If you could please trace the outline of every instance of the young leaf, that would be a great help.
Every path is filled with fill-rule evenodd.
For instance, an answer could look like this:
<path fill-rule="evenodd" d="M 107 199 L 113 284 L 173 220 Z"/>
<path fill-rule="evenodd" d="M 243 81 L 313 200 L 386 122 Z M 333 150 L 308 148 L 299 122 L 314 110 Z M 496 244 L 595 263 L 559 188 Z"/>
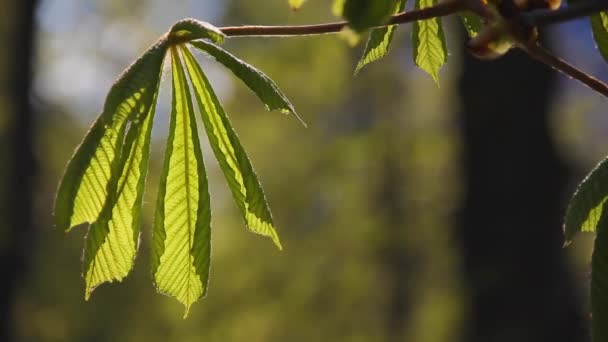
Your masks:
<path fill-rule="evenodd" d="M 251 65 L 246 63 L 215 44 L 201 40 L 190 41 L 193 46 L 214 58 L 229 69 L 249 87 L 259 98 L 265 105 L 268 110 L 278 110 L 286 114 L 291 113 L 305 126 L 306 126 L 302 119 L 297 114 L 294 107 L 273 81 L 265 74 Z"/>
<path fill-rule="evenodd" d="M 480 17 L 474 13 L 470 11 L 466 11 L 462 13 L 461 12 L 460 17 L 462 22 L 469 37 L 472 38 L 476 36 L 480 31 L 483 25 L 482 21 Z"/>
<path fill-rule="evenodd" d="M 141 207 L 150 149 L 151 134 L 159 82 L 158 83 L 152 106 L 143 120 L 134 121 L 131 125 L 127 134 L 123 150 L 121 166 L 122 174 L 115 187 L 115 191 L 108 197 L 98 220 L 92 224 L 87 235 L 84 257 L 83 258 L 85 284 L 86 282 L 85 299 L 89 298 L 95 287 L 104 282 L 121 281 L 132 269 L 139 238 Z"/>
<path fill-rule="evenodd" d="M 565 237 L 567 243 L 571 241 L 575 233 L 580 231 L 587 232 L 595 232 L 601 217 L 604 215 L 604 205 L 608 199 L 608 157 L 596 166 L 579 185 L 577 189 L 569 203 L 565 218 L 564 229 Z"/>
<path fill-rule="evenodd" d="M 393 2 L 395 0 L 376 0 L 372 1 L 366 0 L 346 0 L 344 4 L 342 15 L 349 21 L 349 24 L 355 31 L 360 32 L 377 25 L 383 24 L 388 18 L 394 9 Z"/>
<path fill-rule="evenodd" d="M 608 61 L 608 12 L 601 12 L 593 14 L 590 18 L 593 34 L 595 40 L 598 48 L 605 61 Z"/>
<path fill-rule="evenodd" d="M 359 61 L 355 71 L 355 75 L 367 64 L 382 58 L 388 53 L 395 29 L 398 26 L 394 25 L 373 29 L 371 32 L 364 50 L 363 55 Z M 399 13 L 404 9 L 407 0 L 393 0 L 393 9 L 392 14 Z"/>
<path fill-rule="evenodd" d="M 289 3 L 290 7 L 294 10 L 298 10 L 303 4 L 306 0 L 289 0 Z"/>
<path fill-rule="evenodd" d="M 169 32 L 169 39 L 174 43 L 188 41 L 198 39 L 208 39 L 216 43 L 223 43 L 225 36 L 221 30 L 211 24 L 194 19 L 188 18 L 179 21 L 173 25 Z"/>
<path fill-rule="evenodd" d="M 238 206 L 249 229 L 255 233 L 270 237 L 280 250 L 281 245 L 261 186 L 250 162 L 220 103 L 204 73 L 188 49 L 183 46 L 182 51 L 188 72 L 202 116 L 203 121 L 210 143 Z"/>
<path fill-rule="evenodd" d="M 438 75 L 441 68 L 447 61 L 447 49 L 441 21 L 440 17 L 431 19 L 414 22 L 412 35 L 413 43 L 413 57 L 416 65 L 428 73 L 438 85 Z M 439 0 L 415 0 L 415 8 L 419 9 L 436 5 Z"/>
<path fill-rule="evenodd" d="M 159 81 L 159 72 L 166 50 L 167 40 L 161 39 L 157 44 L 153 46 L 123 73 L 112 87 L 106 99 L 103 112 L 93 125 L 76 151 L 69 163 L 60 184 L 55 204 L 56 227 L 67 231 L 72 227 L 83 223 L 96 221 L 110 192 L 108 188 L 112 177 L 119 177 L 120 168 L 119 161 L 119 153 L 124 135 L 127 122 L 139 119 L 148 112 L 152 104 L 155 90 Z"/>
<path fill-rule="evenodd" d="M 192 303 L 205 294 L 208 281 L 210 254 L 210 201 L 207 186 L 207 182 L 190 93 L 182 64 L 176 47 L 171 47 L 172 62 L 173 96 L 170 129 L 165 155 L 165 159 L 161 177 L 153 236 L 152 261 L 152 272 L 158 291 L 174 297 L 184 304 L 186 317 Z"/>

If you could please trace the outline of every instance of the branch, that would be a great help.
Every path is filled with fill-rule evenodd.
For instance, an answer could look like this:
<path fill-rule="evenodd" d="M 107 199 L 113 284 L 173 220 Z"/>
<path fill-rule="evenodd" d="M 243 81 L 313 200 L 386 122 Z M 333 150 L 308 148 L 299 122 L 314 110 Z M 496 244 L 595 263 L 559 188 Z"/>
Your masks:
<path fill-rule="evenodd" d="M 570 4 L 566 7 L 556 10 L 542 9 L 523 13 L 519 15 L 518 20 L 527 25 L 539 27 L 568 21 L 588 16 L 603 11 L 608 10 L 608 0 L 590 0 L 578 3 Z"/>
<path fill-rule="evenodd" d="M 527 52 L 529 56 L 539 61 L 568 76 L 577 80 L 590 88 L 608 98 L 608 85 L 594 77 L 582 71 L 560 58 L 554 55 L 540 45 L 536 44 L 528 47 L 522 47 L 523 50 Z"/>
<path fill-rule="evenodd" d="M 257 36 L 290 36 L 313 35 L 335 33 L 339 32 L 349 24 L 345 20 L 340 22 L 312 25 L 280 26 L 233 26 L 219 28 L 223 33 L 230 37 Z M 391 25 L 408 23 L 416 21 L 446 16 L 457 13 L 466 9 L 467 7 L 463 1 L 459 0 L 449 0 L 431 7 L 399 13 L 391 17 L 386 24 L 377 27 L 382 27 Z"/>

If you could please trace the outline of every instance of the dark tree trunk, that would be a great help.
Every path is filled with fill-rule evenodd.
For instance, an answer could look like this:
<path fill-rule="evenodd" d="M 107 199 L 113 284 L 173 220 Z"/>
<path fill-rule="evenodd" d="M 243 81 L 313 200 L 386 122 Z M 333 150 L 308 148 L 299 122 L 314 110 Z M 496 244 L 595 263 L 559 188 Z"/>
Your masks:
<path fill-rule="evenodd" d="M 467 56 L 464 61 L 464 69 L 460 84 L 460 92 L 463 105 L 462 113 L 465 166 L 465 185 L 466 195 L 458 233 L 461 238 L 464 263 L 465 286 L 469 295 L 469 318 L 465 331 L 464 341 L 471 342 L 529 341 L 578 342 L 588 340 L 586 325 L 572 279 L 566 268 L 562 246 L 561 220 L 564 213 L 564 187 L 567 183 L 567 170 L 556 154 L 550 135 L 548 123 L 549 104 L 554 91 L 555 73 L 543 65 L 531 60 L 521 52 L 512 52 L 496 62 L 482 62 Z"/>
<path fill-rule="evenodd" d="M 30 93 L 33 58 L 34 18 L 35 0 L 22 0 L 2 5 L 4 11 L 12 12 L 11 19 L 6 31 L 0 32 L 4 37 L 3 51 L 7 52 L 3 66 L 6 70 L 1 73 L 5 76 L 0 84 L 0 92 L 4 94 L 6 126 L 1 138 L 5 146 L 2 157 L 3 179 L 4 184 L 0 187 L 3 193 L 0 202 L 2 206 L 3 227 L 2 242 L 0 246 L 0 269 L 2 273 L 2 281 L 0 281 L 0 341 L 13 341 L 15 321 L 13 313 L 13 300 L 27 266 L 28 256 L 31 252 L 30 247 L 34 229 L 33 216 L 33 191 L 36 174 L 36 166 L 33 149 L 33 123 L 34 117 L 30 101 Z"/>

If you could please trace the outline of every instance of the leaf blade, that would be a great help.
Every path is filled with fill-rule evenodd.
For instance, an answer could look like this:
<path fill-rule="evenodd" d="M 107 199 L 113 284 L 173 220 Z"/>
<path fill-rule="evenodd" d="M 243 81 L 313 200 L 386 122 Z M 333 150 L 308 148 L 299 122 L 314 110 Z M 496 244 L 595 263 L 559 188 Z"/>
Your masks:
<path fill-rule="evenodd" d="M 104 206 L 106 200 L 111 192 L 111 177 L 117 177 L 120 170 L 119 159 L 119 153 L 123 140 L 127 122 L 138 118 L 147 113 L 152 103 L 156 85 L 159 79 L 159 70 L 165 54 L 167 41 L 163 39 L 150 48 L 121 75 L 112 87 L 107 96 L 103 112 L 95 122 L 70 160 L 59 186 L 55 202 L 55 214 L 56 228 L 67 231 L 73 227 L 88 222 L 94 222 L 98 217 Z"/>
<path fill-rule="evenodd" d="M 605 61 L 608 61 L 608 11 L 605 11 L 593 14 L 590 18 L 592 29 L 594 39 L 597 45 L 597 47 Z"/>
<path fill-rule="evenodd" d="M 441 20 L 439 17 L 415 22 L 414 21 L 412 34 L 413 46 L 413 57 L 415 64 L 430 75 L 438 85 L 439 80 L 439 71 L 443 65 L 447 62 L 447 49 Z M 433 6 L 437 4 L 438 0 L 415 0 L 415 8 L 419 9 Z"/>
<path fill-rule="evenodd" d="M 185 317 L 187 316 L 191 305 L 206 293 L 209 272 L 211 227 L 210 220 L 210 202 L 207 182 L 192 103 L 182 64 L 176 47 L 172 47 L 173 96 L 170 129 L 159 191 L 153 238 L 152 273 L 158 291 L 174 297 L 185 306 Z"/>
<path fill-rule="evenodd" d="M 346 0 L 344 4 L 342 14 L 349 22 L 349 24 L 355 31 L 360 32 L 372 27 L 383 24 L 389 17 L 393 9 L 393 0 L 377 0 L 373 1 L 365 0 Z"/>
<path fill-rule="evenodd" d="M 298 115 L 294 107 L 285 95 L 278 87 L 275 82 L 264 73 L 251 65 L 243 61 L 217 45 L 201 40 L 190 41 L 190 44 L 206 54 L 212 57 L 229 69 L 236 76 L 252 90 L 264 104 L 269 111 L 278 110 L 284 113 L 291 113 L 305 126 L 305 122 Z"/>
<path fill-rule="evenodd" d="M 265 236 L 270 237 L 278 248 L 282 249 L 263 190 L 250 162 L 220 103 L 204 73 L 188 49 L 183 47 L 182 52 L 203 120 L 204 126 L 212 148 L 223 172 L 237 204 L 248 227 L 253 232 Z"/>
<path fill-rule="evenodd" d="M 87 235 L 85 250 L 83 258 L 85 286 L 85 300 L 89 299 L 92 292 L 97 286 L 105 282 L 122 281 L 132 269 L 138 245 L 142 202 L 150 150 L 151 133 L 155 112 L 155 108 L 160 82 L 158 82 L 152 105 L 147 115 L 141 122 L 134 122 L 129 129 L 125 144 L 122 165 L 123 172 L 117 184 L 114 195 L 109 196 L 99 217 L 90 227 Z"/>
<path fill-rule="evenodd" d="M 358 63 L 355 70 L 355 75 L 366 65 L 382 58 L 388 54 L 394 33 L 397 27 L 395 24 L 387 27 L 377 28 L 372 30 L 365 46 L 363 54 Z M 395 0 L 393 4 L 394 8 L 392 12 L 394 14 L 403 11 L 407 0 Z"/>
<path fill-rule="evenodd" d="M 569 202 L 564 221 L 564 230 L 566 242 L 570 242 L 575 234 L 580 231 L 585 232 L 595 232 L 602 215 L 604 215 L 604 205 L 608 200 L 608 158 L 606 158 L 595 167 L 585 178 L 580 184 Z"/>

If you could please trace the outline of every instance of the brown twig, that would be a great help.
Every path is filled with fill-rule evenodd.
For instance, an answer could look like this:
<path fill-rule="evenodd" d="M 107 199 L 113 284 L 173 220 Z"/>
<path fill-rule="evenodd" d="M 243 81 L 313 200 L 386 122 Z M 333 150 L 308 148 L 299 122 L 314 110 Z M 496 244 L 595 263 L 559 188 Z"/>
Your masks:
<path fill-rule="evenodd" d="M 311 25 L 279 26 L 233 26 L 219 28 L 225 35 L 231 37 L 256 36 L 288 36 L 315 35 L 333 33 L 339 32 L 349 24 L 345 21 L 331 23 Z M 457 13 L 466 9 L 465 2 L 458 0 L 450 0 L 431 7 L 399 13 L 392 16 L 388 22 L 384 26 L 408 23 L 420 20 L 446 16 Z"/>
<path fill-rule="evenodd" d="M 577 3 L 555 11 L 549 10 L 539 10 L 523 13 L 512 19 L 513 23 L 518 26 L 540 27 L 551 24 L 563 22 L 593 14 L 603 10 L 608 10 L 608 0 L 589 0 L 583 3 Z M 311 25 L 279 26 L 231 26 L 219 28 L 225 35 L 231 37 L 258 36 L 297 36 L 336 33 L 348 26 L 348 21 Z M 391 17 L 384 26 L 403 24 L 416 21 L 446 16 L 467 10 L 473 11 L 487 20 L 492 20 L 492 15 L 482 4 L 480 0 L 449 0 L 431 7 L 399 13 Z M 531 45 L 525 44 L 517 44 L 533 58 L 572 78 L 577 80 L 604 96 L 608 98 L 608 85 L 552 54 L 541 46 L 536 44 Z"/>
<path fill-rule="evenodd" d="M 544 9 L 527 12 L 520 14 L 518 20 L 527 25 L 539 27 L 568 21 L 588 16 L 603 11 L 608 10 L 608 0 L 589 0 L 587 1 L 578 3 L 570 4 L 566 7 L 561 8 L 557 10 Z"/>
<path fill-rule="evenodd" d="M 577 80 L 590 88 L 608 98 L 608 85 L 594 77 L 582 71 L 560 58 L 556 56 L 538 44 L 521 48 L 528 53 L 528 55 L 537 60 L 568 76 Z"/>

